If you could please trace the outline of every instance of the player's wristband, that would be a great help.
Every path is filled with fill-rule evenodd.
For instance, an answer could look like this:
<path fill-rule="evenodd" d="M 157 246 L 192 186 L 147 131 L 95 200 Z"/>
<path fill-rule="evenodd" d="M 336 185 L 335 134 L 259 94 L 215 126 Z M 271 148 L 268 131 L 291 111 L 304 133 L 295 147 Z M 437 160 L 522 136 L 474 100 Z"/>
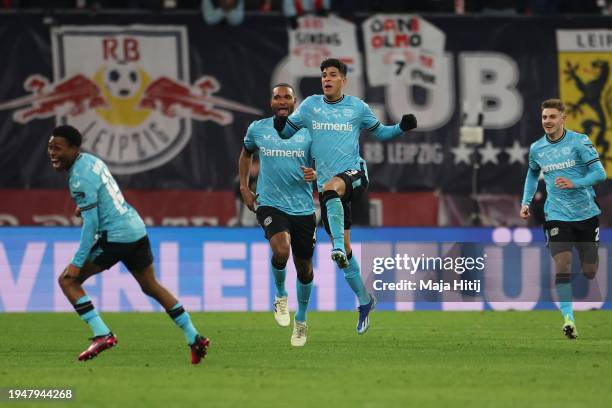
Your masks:
<path fill-rule="evenodd" d="M 407 131 L 417 128 L 417 120 L 414 114 L 407 114 L 403 116 L 399 126 L 404 132 Z"/>
<path fill-rule="evenodd" d="M 274 122 L 274 127 L 278 132 L 282 132 L 284 128 L 287 121 L 287 117 L 285 116 L 277 116 L 275 115 L 273 120 Z"/>

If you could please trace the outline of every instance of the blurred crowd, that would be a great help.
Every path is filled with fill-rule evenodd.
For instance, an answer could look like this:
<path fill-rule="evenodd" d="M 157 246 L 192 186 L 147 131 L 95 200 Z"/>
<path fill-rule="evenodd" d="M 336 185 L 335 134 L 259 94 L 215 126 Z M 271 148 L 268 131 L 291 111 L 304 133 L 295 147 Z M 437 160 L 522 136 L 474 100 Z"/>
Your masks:
<path fill-rule="evenodd" d="M 236 16 L 227 19 L 230 24 L 241 21 L 245 12 L 255 11 L 264 12 L 274 11 L 284 13 L 289 19 L 305 13 L 325 14 L 331 12 L 344 16 L 349 16 L 355 13 L 388 12 L 451 13 L 476 13 L 514 15 L 581 14 L 601 14 L 610 15 L 612 11 L 612 0 L 0 0 L 0 7 L 5 8 L 56 9 L 123 9 L 127 8 L 160 10 L 167 9 L 199 9 L 213 21 L 223 19 L 225 15 L 233 12 Z"/>

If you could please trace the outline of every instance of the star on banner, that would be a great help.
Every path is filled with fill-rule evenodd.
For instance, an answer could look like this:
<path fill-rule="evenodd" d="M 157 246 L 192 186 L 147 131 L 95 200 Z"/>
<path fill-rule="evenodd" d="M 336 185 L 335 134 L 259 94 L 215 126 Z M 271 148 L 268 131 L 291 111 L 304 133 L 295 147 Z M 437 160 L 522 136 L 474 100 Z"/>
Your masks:
<path fill-rule="evenodd" d="M 498 164 L 498 160 L 497 156 L 501 153 L 501 149 L 493 146 L 491 141 L 487 141 L 487 142 L 483 148 L 479 149 L 479 152 L 481 156 L 481 164 L 485 165 L 488 161 L 494 164 Z"/>
<path fill-rule="evenodd" d="M 521 146 L 519 142 L 515 140 L 513 143 L 512 147 L 503 150 L 509 155 L 509 164 L 516 162 L 523 164 L 526 164 L 525 156 L 529 149 Z"/>
<path fill-rule="evenodd" d="M 474 151 L 474 148 L 469 148 L 466 144 L 461 143 L 456 147 L 451 149 L 451 151 L 454 156 L 454 164 L 456 165 L 462 162 L 469 164 L 471 163 L 470 158 Z"/>

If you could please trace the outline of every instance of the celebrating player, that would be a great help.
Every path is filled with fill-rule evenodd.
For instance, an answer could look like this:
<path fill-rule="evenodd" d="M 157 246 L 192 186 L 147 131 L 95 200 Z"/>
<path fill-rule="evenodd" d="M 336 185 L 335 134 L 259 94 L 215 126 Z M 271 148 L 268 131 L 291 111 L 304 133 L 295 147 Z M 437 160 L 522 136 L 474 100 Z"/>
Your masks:
<path fill-rule="evenodd" d="M 333 243 L 331 257 L 344 272 L 344 276 L 359 301 L 359 317 L 357 325 L 358 334 L 364 334 L 369 326 L 369 313 L 374 308 L 376 300 L 366 289 L 361 277 L 359 264 L 352 254 L 350 243 L 351 211 L 350 203 L 355 200 L 367 189 L 368 179 L 366 164 L 359 154 L 359 137 L 361 128 L 369 130 L 380 140 L 388 140 L 417 127 L 415 115 L 409 114 L 402 117 L 401 123 L 391 126 L 382 125 L 365 102 L 356 97 L 342 94 L 347 81 L 347 66 L 337 59 L 327 59 L 320 65 L 323 95 L 314 95 L 307 98 L 293 114 L 288 117 L 277 115 L 274 119 L 274 127 L 283 138 L 291 138 L 299 129 L 306 128 L 310 131 L 312 139 L 312 155 L 316 161 L 317 171 L 317 184 L 325 228 Z"/>
<path fill-rule="evenodd" d="M 72 126 L 64 125 L 55 128 L 48 143 L 48 152 L 53 168 L 58 171 L 68 171 L 70 193 L 77 205 L 77 213 L 83 218 L 80 245 L 71 262 L 59 277 L 59 285 L 83 321 L 87 322 L 93 332 L 92 344 L 77 357 L 82 361 L 94 358 L 101 352 L 117 344 L 117 339 L 101 318 L 82 286 L 88 278 L 109 268 L 121 261 L 136 279 L 144 293 L 152 297 L 163 306 L 169 315 L 182 330 L 191 349 L 192 363 L 197 365 L 206 354 L 210 341 L 199 334 L 193 325 L 189 315 L 175 297 L 157 281 L 153 266 L 153 257 L 144 223 L 136 211 L 125 200 L 107 166 L 95 156 L 80 152 L 82 137 L 79 131 Z"/>
<path fill-rule="evenodd" d="M 264 230 L 273 252 L 272 267 L 276 288 L 274 307 L 274 316 L 280 326 L 288 326 L 290 322 L 287 295 L 285 287 L 286 266 L 291 248 L 297 273 L 297 294 L 298 308 L 295 318 L 291 342 L 292 346 L 303 346 L 307 339 L 306 312 L 311 292 L 313 279 L 312 258 L 315 242 L 316 221 L 314 210 L 312 182 L 316 179 L 316 174 L 312 167 L 310 151 L 311 139 L 309 132 L 304 130 L 290 140 L 284 140 L 279 137 L 273 126 L 273 117 L 252 122 L 248 129 L 239 161 L 240 190 L 245 203 L 251 211 L 256 211 L 258 221 Z M 294 90 L 290 85 L 282 83 L 275 86 L 272 91 L 271 106 L 274 115 L 286 117 L 294 111 L 296 101 Z M 249 188 L 249 171 L 254 150 L 259 150 L 260 170 L 257 185 L 257 196 Z"/>
<path fill-rule="evenodd" d="M 576 339 L 578 335 L 573 314 L 572 293 L 570 278 L 572 259 L 572 247 L 577 248 L 584 276 L 588 279 L 594 279 L 598 268 L 599 216 L 601 212 L 595 200 L 595 194 L 592 186 L 605 180 L 606 174 L 594 145 L 587 136 L 564 128 L 565 108 L 560 99 L 549 99 L 542 103 L 542 123 L 545 135 L 531 145 L 529 155 L 529 167 L 525 182 L 520 214 L 521 218 L 528 218 L 530 214 L 529 206 L 536 190 L 540 171 L 543 171 L 547 194 L 544 211 L 546 220 L 544 227 L 548 245 L 555 264 L 555 282 L 561 310 L 564 320 L 562 331 L 570 339 Z"/>

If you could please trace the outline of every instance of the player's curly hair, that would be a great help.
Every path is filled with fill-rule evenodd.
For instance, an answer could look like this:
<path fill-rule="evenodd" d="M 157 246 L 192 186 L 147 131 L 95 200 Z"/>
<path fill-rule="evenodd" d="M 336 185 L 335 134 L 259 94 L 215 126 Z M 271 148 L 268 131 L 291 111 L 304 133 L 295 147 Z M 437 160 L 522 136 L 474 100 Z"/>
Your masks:
<path fill-rule="evenodd" d="M 560 110 L 558 111 L 563 112 L 565 111 L 565 106 L 561 99 L 557 99 L 553 98 L 554 99 L 548 99 L 543 102 L 541 106 L 542 111 L 543 110 L 548 108 Z"/>
<path fill-rule="evenodd" d="M 73 146 L 80 147 L 82 142 L 82 135 L 77 129 L 72 126 L 68 125 L 62 125 L 53 129 L 52 136 L 65 138 L 69 144 Z"/>
<path fill-rule="evenodd" d="M 346 76 L 347 74 L 347 65 L 341 61 L 337 59 L 333 58 L 330 58 L 325 60 L 321 63 L 320 68 L 321 72 L 323 72 L 326 68 L 333 67 L 337 68 L 342 75 L 342 76 Z"/>

